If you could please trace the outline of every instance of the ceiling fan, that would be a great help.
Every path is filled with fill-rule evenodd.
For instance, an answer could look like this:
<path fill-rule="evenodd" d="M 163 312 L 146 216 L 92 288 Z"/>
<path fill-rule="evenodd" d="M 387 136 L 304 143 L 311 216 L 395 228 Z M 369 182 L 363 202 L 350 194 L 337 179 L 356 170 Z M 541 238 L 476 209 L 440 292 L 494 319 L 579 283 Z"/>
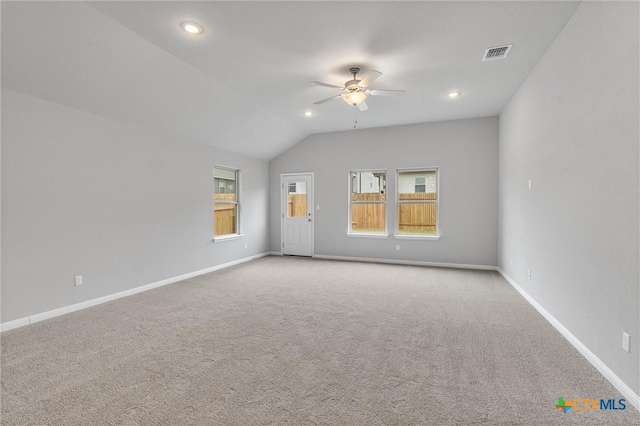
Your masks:
<path fill-rule="evenodd" d="M 356 78 L 361 69 L 357 67 L 353 67 L 349 70 L 353 78 L 345 83 L 344 87 L 316 81 L 312 81 L 311 84 L 331 88 L 340 89 L 343 93 L 315 102 L 316 105 L 325 103 L 335 99 L 341 98 L 347 103 L 351 105 L 356 106 L 362 111 L 369 110 L 365 100 L 369 96 L 392 96 L 406 93 L 406 90 L 390 90 L 368 89 L 369 85 L 383 74 L 375 70 L 370 71 L 362 80 Z"/>

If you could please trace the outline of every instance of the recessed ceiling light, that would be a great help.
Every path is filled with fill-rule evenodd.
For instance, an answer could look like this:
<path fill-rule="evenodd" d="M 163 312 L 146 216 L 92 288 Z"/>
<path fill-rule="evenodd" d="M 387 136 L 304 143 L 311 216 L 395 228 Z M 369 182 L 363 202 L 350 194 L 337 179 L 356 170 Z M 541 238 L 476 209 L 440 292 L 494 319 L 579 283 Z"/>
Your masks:
<path fill-rule="evenodd" d="M 310 117 L 314 114 L 310 111 L 307 111 L 303 114 L 307 117 Z"/>
<path fill-rule="evenodd" d="M 199 24 L 195 22 L 189 21 L 185 21 L 180 24 L 180 27 L 185 31 L 191 34 L 200 34 L 204 31 L 203 27 Z"/>
<path fill-rule="evenodd" d="M 461 94 L 461 92 L 459 91 L 452 91 L 448 93 L 448 97 L 452 98 L 456 98 L 460 96 Z"/>

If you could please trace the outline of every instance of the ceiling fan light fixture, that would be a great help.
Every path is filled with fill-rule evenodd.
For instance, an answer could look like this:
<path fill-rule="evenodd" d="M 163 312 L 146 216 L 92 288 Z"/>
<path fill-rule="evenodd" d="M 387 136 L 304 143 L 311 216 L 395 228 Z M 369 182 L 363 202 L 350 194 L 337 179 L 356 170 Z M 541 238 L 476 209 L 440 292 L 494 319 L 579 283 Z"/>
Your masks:
<path fill-rule="evenodd" d="M 356 106 L 362 102 L 367 98 L 366 94 L 360 91 L 356 91 L 345 94 L 343 97 L 343 100 L 350 105 L 355 106 Z"/>
<path fill-rule="evenodd" d="M 189 21 L 185 21 L 180 24 L 180 27 L 186 32 L 190 34 L 195 34 L 195 35 L 203 33 L 204 29 L 201 25 L 195 22 Z"/>
<path fill-rule="evenodd" d="M 315 102 L 314 105 L 319 105 L 337 99 L 343 99 L 347 104 L 358 107 L 360 111 L 367 111 L 369 108 L 365 101 L 368 96 L 392 96 L 406 93 L 406 90 L 395 90 L 369 89 L 371 83 L 383 75 L 380 71 L 372 70 L 363 78 L 359 80 L 357 76 L 360 71 L 360 67 L 353 67 L 349 69 L 353 79 L 347 81 L 343 86 L 339 86 L 332 84 L 316 81 L 312 81 L 311 84 L 335 89 L 339 89 L 340 93 L 325 99 Z"/>

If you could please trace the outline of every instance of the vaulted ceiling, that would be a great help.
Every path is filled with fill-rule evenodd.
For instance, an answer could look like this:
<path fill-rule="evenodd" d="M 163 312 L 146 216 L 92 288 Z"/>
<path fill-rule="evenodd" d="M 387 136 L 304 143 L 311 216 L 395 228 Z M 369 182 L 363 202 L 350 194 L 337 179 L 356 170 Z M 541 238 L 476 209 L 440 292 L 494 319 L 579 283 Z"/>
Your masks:
<path fill-rule="evenodd" d="M 103 2 L 2 2 L 2 87 L 75 108 L 159 131 L 187 140 L 203 143 L 262 159 L 270 159 L 310 134 L 352 129 L 355 115 L 361 128 L 498 115 L 572 15 L 577 2 L 401 2 L 307 2 L 145 2 Z M 407 89 L 405 96 L 368 98 L 369 111 L 361 112 L 339 100 L 316 106 L 314 102 L 338 93 L 333 89 L 309 85 L 315 80 L 342 86 L 350 77 L 348 68 L 359 65 L 363 74 L 374 68 L 384 73 L 371 87 L 383 89 Z M 512 43 L 513 47 L 505 60 L 480 61 L 486 48 Z M 202 35 L 189 35 L 179 27 L 182 21 L 196 21 L 206 29 Z M 458 99 L 450 99 L 446 94 L 453 89 L 463 92 Z"/>

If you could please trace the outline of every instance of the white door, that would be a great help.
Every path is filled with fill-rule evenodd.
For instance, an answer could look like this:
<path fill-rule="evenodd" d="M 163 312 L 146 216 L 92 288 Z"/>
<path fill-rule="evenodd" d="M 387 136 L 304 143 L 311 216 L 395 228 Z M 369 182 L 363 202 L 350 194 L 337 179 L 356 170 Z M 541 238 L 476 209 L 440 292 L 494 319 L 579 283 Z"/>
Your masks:
<path fill-rule="evenodd" d="M 282 210 L 282 252 L 286 255 L 313 256 L 313 196 L 313 174 L 284 174 L 281 176 Z"/>

